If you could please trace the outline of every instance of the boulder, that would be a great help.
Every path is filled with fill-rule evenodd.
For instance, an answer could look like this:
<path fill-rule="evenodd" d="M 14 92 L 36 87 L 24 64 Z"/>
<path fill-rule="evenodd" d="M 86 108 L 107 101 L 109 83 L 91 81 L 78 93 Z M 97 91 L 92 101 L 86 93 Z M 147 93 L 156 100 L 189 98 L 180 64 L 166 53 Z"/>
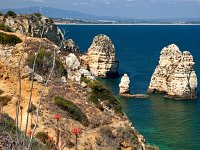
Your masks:
<path fill-rule="evenodd" d="M 149 83 L 148 91 L 149 93 L 160 92 L 166 93 L 166 97 L 178 99 L 196 99 L 197 97 L 197 78 L 196 74 L 194 70 L 194 65 L 193 56 L 189 53 L 191 52 L 187 51 L 181 52 L 178 47 L 174 44 L 172 44 L 167 47 L 163 48 L 160 54 L 160 58 L 159 63 L 154 72 L 151 78 L 150 85 Z"/>
<path fill-rule="evenodd" d="M 84 64 L 88 64 L 85 66 L 88 66 L 91 72 L 97 77 L 105 78 L 110 77 L 118 76 L 118 71 L 119 63 L 116 59 L 115 48 L 111 40 L 108 36 L 101 34 L 99 35 L 97 35 L 93 40 L 92 44 L 88 50 L 88 52 L 80 58 L 83 60 Z"/>
<path fill-rule="evenodd" d="M 25 66 L 24 69 L 24 73 L 22 75 L 22 79 L 26 79 L 31 80 L 31 75 L 32 77 L 33 68 L 32 70 L 29 66 Z M 45 82 L 44 78 L 40 75 L 36 73 L 34 75 L 34 80 L 38 82 L 39 83 L 44 83 Z"/>
<path fill-rule="evenodd" d="M 80 63 L 78 59 L 75 54 L 71 53 L 67 56 L 66 57 L 66 63 L 67 69 L 74 70 L 79 70 L 81 66 L 80 67 Z"/>
<path fill-rule="evenodd" d="M 119 85 L 120 91 L 120 95 L 126 94 L 130 94 L 130 80 L 128 75 L 126 74 L 125 73 L 121 79 L 121 81 Z"/>

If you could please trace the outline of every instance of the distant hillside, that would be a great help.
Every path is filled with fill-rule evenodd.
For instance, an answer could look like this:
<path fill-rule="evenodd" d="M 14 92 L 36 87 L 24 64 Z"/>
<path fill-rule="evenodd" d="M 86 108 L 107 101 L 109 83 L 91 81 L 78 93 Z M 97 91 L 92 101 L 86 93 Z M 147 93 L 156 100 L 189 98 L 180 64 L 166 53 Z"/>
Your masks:
<path fill-rule="evenodd" d="M 137 19 L 124 17 L 112 16 L 99 16 L 86 13 L 77 11 L 66 10 L 54 8 L 46 7 L 29 7 L 25 8 L 9 8 L 1 10 L 4 14 L 5 13 L 9 10 L 11 10 L 18 14 L 23 14 L 40 12 L 40 8 L 42 10 L 42 14 L 49 17 L 54 18 L 54 21 L 57 23 L 65 23 L 84 24 L 200 24 L 200 18 L 178 18 L 152 19 Z"/>
<path fill-rule="evenodd" d="M 41 8 L 43 15 L 48 16 L 54 18 L 68 18 L 84 20 L 97 20 L 103 18 L 101 17 L 85 13 L 84 13 L 78 11 L 74 11 L 59 9 L 53 8 L 43 7 Z M 28 7 L 26 8 L 9 8 L 1 10 L 4 14 L 5 13 L 9 10 L 11 10 L 17 13 L 18 14 L 24 14 L 31 13 L 40 12 L 40 7 Z"/>

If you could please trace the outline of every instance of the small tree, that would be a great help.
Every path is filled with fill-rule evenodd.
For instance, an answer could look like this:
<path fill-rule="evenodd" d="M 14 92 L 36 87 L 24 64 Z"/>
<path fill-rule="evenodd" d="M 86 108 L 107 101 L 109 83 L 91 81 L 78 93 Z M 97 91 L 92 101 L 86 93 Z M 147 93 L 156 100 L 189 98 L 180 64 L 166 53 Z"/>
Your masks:
<path fill-rule="evenodd" d="M 9 10 L 6 14 L 6 16 L 16 17 L 17 16 L 16 13 L 12 12 L 14 11 Z"/>
<path fill-rule="evenodd" d="M 4 15 L 3 14 L 0 10 L 0 16 Z"/>

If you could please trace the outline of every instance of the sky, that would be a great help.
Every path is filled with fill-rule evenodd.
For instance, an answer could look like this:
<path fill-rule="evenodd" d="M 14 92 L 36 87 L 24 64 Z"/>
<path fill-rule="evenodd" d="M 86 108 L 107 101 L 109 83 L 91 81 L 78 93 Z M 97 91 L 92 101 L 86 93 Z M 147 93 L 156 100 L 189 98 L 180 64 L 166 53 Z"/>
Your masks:
<path fill-rule="evenodd" d="M 162 19 L 171 18 L 200 18 L 200 0 L 0 0 L 0 9 L 9 8 L 17 8 L 37 6 L 42 6 L 62 9 L 69 10 L 75 10 L 86 13 L 102 16 L 116 16 L 133 18 L 138 19 L 157 19 L 164 18 Z"/>

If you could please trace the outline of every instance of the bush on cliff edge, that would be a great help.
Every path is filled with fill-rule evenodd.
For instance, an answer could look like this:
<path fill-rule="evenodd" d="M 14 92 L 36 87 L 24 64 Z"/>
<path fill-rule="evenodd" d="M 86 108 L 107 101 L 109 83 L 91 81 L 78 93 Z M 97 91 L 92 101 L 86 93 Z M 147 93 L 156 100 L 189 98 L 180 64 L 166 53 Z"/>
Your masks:
<path fill-rule="evenodd" d="M 8 45 L 12 46 L 22 42 L 22 40 L 16 36 L 14 35 L 10 35 L 0 32 L 0 44 L 7 45 Z"/>
<path fill-rule="evenodd" d="M 77 121 L 78 121 L 84 125 L 84 126 L 88 126 L 89 122 L 87 117 L 81 110 L 78 106 L 71 101 L 65 99 L 61 97 L 58 97 L 58 96 L 54 98 L 55 104 L 61 108 L 63 110 L 67 112 L 68 112 L 69 116 Z"/>
<path fill-rule="evenodd" d="M 111 109 L 113 109 L 116 113 L 121 114 L 123 114 L 121 105 L 120 103 L 109 90 L 104 87 L 99 81 L 95 80 L 96 81 L 91 81 L 88 85 L 91 89 L 92 90 L 90 95 L 89 100 L 96 104 L 99 109 L 102 110 L 103 110 L 102 106 L 99 101 L 99 100 L 103 102 L 105 105 Z"/>

